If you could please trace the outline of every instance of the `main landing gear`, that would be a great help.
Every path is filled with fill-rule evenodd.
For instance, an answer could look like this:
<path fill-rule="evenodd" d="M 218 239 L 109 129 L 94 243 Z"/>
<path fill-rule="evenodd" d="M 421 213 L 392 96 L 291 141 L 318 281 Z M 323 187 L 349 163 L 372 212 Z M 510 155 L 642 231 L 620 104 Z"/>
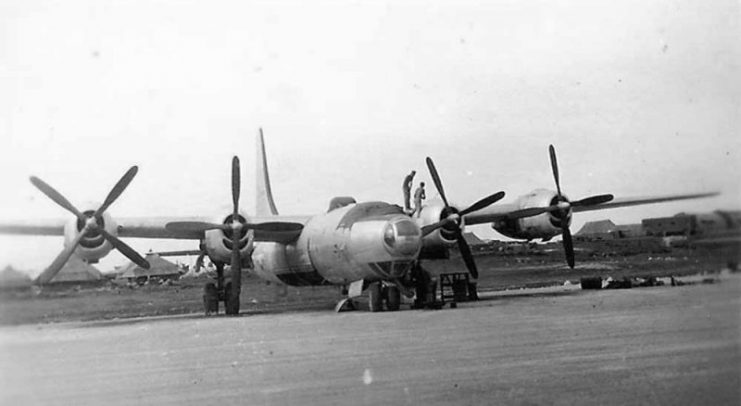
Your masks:
<path fill-rule="evenodd" d="M 401 290 L 399 286 L 389 282 L 370 282 L 359 280 L 342 289 L 342 294 L 348 296 L 339 301 L 335 307 L 336 312 L 351 310 L 358 310 L 358 306 L 355 299 L 361 296 L 364 290 L 368 292 L 369 311 L 374 312 L 383 311 L 385 306 L 385 310 L 392 311 L 399 311 L 401 303 Z"/>
<path fill-rule="evenodd" d="M 354 299 L 362 295 L 365 290 L 368 294 L 368 307 L 371 312 L 390 311 L 400 311 L 402 293 L 410 298 L 415 297 L 413 309 L 427 308 L 438 309 L 444 305 L 444 300 L 438 300 L 436 296 L 437 279 L 426 270 L 417 262 L 413 266 L 408 275 L 403 280 L 370 282 L 358 280 L 343 288 L 341 293 L 347 296 L 336 304 L 335 311 L 357 310 L 357 304 Z M 402 286 L 397 284 L 402 282 Z"/>
<path fill-rule="evenodd" d="M 216 277 L 216 283 L 209 283 L 204 286 L 203 301 L 205 313 L 206 316 L 219 313 L 219 302 L 223 302 L 226 315 L 238 315 L 240 306 L 239 298 L 233 301 L 231 297 L 232 285 L 231 281 L 225 281 L 224 272 L 224 268 L 225 264 L 221 263 L 215 263 L 217 276 Z"/>
<path fill-rule="evenodd" d="M 368 289 L 368 296 L 369 310 L 372 312 L 378 312 L 383 310 L 384 301 L 388 311 L 397 311 L 400 309 L 401 299 L 401 292 L 398 286 L 394 285 L 386 285 L 381 282 L 374 282 L 369 284 Z"/>

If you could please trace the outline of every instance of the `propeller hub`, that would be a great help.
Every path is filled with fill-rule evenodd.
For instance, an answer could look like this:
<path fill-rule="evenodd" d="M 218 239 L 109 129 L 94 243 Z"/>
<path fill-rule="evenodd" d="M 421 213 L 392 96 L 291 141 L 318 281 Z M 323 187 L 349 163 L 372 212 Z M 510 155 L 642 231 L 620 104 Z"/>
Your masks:
<path fill-rule="evenodd" d="M 232 239 L 232 235 L 236 233 L 240 240 L 245 237 L 247 230 L 242 226 L 247 223 L 247 219 L 243 216 L 239 214 L 235 217 L 232 213 L 224 219 L 223 224 L 227 226 L 227 228 L 223 230 L 226 238 L 230 240 Z"/>
<path fill-rule="evenodd" d="M 558 202 L 557 206 L 560 211 L 566 211 L 570 209 L 571 205 L 568 201 L 562 201 Z"/>
<path fill-rule="evenodd" d="M 461 228 L 462 224 L 462 217 L 458 214 L 459 210 L 454 207 L 447 206 L 443 209 L 440 215 L 440 220 L 450 220 L 440 229 L 441 233 L 443 233 L 443 237 L 449 240 L 455 240 L 455 233 Z"/>

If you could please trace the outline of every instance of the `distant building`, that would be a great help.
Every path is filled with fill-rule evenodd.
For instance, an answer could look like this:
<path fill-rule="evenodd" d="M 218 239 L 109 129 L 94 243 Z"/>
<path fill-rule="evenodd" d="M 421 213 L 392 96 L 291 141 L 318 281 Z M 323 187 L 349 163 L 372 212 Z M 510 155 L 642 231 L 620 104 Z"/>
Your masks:
<path fill-rule="evenodd" d="M 29 275 L 23 272 L 16 270 L 9 265 L 0 272 L 0 289 L 4 290 L 9 289 L 22 289 L 30 287 L 32 284 L 32 280 Z"/>
<path fill-rule="evenodd" d="M 611 220 L 602 220 L 600 221 L 587 222 L 574 236 L 576 240 L 581 241 L 619 239 L 644 237 L 646 233 L 642 224 L 616 225 Z"/>
<path fill-rule="evenodd" d="M 73 284 L 90 283 L 94 283 L 102 281 L 105 279 L 100 271 L 96 268 L 83 260 L 76 255 L 73 254 L 59 272 L 51 279 L 50 284 L 59 284 L 68 283 Z"/>
<path fill-rule="evenodd" d="M 151 280 L 164 280 L 168 279 L 172 280 L 177 279 L 181 276 L 181 271 L 178 266 L 166 260 L 154 253 L 148 253 L 145 259 L 150 263 L 150 269 L 145 269 L 132 262 L 122 270 L 118 277 L 128 279 L 129 282 L 136 282 L 142 284 Z"/>
<path fill-rule="evenodd" d="M 660 237 L 675 236 L 688 236 L 692 235 L 695 229 L 695 217 L 682 214 L 670 217 L 643 219 L 642 224 L 645 229 L 648 236 Z"/>
<path fill-rule="evenodd" d="M 617 226 L 610 220 L 602 220 L 598 221 L 593 221 L 585 223 L 583 227 L 573 236 L 578 240 L 595 239 L 604 239 L 613 238 L 611 233 L 617 229 Z"/>
<path fill-rule="evenodd" d="M 671 217 L 645 219 L 642 223 L 648 235 L 660 237 L 673 236 L 700 237 L 707 237 L 732 231 L 737 231 L 741 230 L 741 211 L 724 211 L 718 210 L 713 212 L 696 214 L 680 213 Z"/>

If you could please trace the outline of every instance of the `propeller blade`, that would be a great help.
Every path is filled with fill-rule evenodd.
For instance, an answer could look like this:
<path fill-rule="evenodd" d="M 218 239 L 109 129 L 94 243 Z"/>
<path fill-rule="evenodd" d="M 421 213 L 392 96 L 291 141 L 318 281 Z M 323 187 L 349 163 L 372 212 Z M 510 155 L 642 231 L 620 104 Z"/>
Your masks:
<path fill-rule="evenodd" d="M 472 205 L 458 213 L 461 217 L 471 213 L 482 209 L 500 200 L 505 196 L 505 192 L 501 191 L 496 193 L 482 199 L 478 201 Z"/>
<path fill-rule="evenodd" d="M 571 206 L 589 206 L 596 205 L 608 202 L 613 200 L 614 196 L 611 194 L 607 194 L 603 195 L 598 195 L 585 198 L 575 202 L 571 202 Z"/>
<path fill-rule="evenodd" d="M 431 158 L 427 156 L 426 163 L 433 179 L 433 182 L 444 203 L 446 207 L 449 207 L 439 175 Z"/>
<path fill-rule="evenodd" d="M 555 149 L 553 145 L 549 145 L 550 160 L 551 162 L 552 170 L 558 193 L 559 197 L 563 196 L 562 195 L 560 186 L 558 166 L 557 162 Z"/>
<path fill-rule="evenodd" d="M 238 156 L 234 156 L 232 162 L 232 190 L 233 208 L 234 218 L 236 219 L 238 215 L 238 209 L 240 194 L 240 186 L 241 182 L 240 175 L 240 164 Z"/>
<path fill-rule="evenodd" d="M 89 231 L 90 227 L 87 223 L 77 235 L 70 245 L 64 248 L 54 260 L 36 279 L 34 283 L 38 285 L 43 285 L 51 281 L 67 262 L 77 247 L 84 235 Z"/>
<path fill-rule="evenodd" d="M 138 166 L 132 166 L 122 177 L 116 184 L 109 193 L 102 205 L 99 207 L 95 213 L 95 217 L 103 213 L 118 198 L 128 186 L 138 172 Z"/>
<path fill-rule="evenodd" d="M 562 220 L 562 225 L 563 235 L 562 233 L 563 244 L 567 261 L 569 267 L 573 269 L 575 265 L 575 256 L 572 238 L 569 228 L 566 222 L 566 220 Z"/>
<path fill-rule="evenodd" d="M 52 200 L 59 205 L 75 215 L 79 220 L 85 221 L 86 217 L 76 208 L 60 193 L 39 178 L 31 175 L 30 179 L 31 183 L 43 193 Z"/>
<path fill-rule="evenodd" d="M 476 280 L 478 277 L 478 272 L 471 250 L 462 233 L 459 229 L 457 232 L 456 239 L 458 244 L 459 250 L 469 272 Z"/>
<path fill-rule="evenodd" d="M 205 222 L 191 221 L 179 221 L 177 222 L 170 222 L 165 225 L 165 227 L 168 231 L 175 232 L 204 232 L 208 230 L 217 229 L 224 229 L 228 227 L 223 224 L 209 223 Z"/>
<path fill-rule="evenodd" d="M 107 241 L 111 243 L 116 249 L 133 262 L 145 269 L 150 269 L 150 264 L 145 259 L 129 246 L 121 240 L 115 236 L 109 233 L 103 228 L 99 228 L 97 231 L 101 233 Z"/>
<path fill-rule="evenodd" d="M 240 234 L 235 230 L 232 234 L 232 242 L 231 265 L 232 276 L 231 281 L 232 282 L 231 289 L 229 293 L 231 295 L 230 300 L 231 303 L 239 303 L 239 298 L 241 291 L 241 263 L 239 241 Z M 238 314 L 239 310 L 237 306 L 236 312 L 232 314 Z"/>
<path fill-rule="evenodd" d="M 242 225 L 246 229 L 250 229 L 258 231 L 281 232 L 293 232 L 302 230 L 304 228 L 303 224 L 299 223 L 283 222 L 265 222 L 263 223 L 249 223 Z"/>

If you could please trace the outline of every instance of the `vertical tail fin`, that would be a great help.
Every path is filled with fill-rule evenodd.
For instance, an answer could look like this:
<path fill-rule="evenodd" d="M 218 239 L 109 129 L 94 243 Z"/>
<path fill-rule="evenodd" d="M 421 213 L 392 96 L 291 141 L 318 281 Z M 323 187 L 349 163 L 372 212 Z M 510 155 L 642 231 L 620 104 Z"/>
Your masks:
<path fill-rule="evenodd" d="M 262 128 L 261 127 L 257 138 L 256 161 L 257 165 L 256 172 L 256 215 L 260 216 L 279 215 L 275 205 L 272 194 L 271 187 L 267 165 L 267 161 L 264 143 Z"/>

